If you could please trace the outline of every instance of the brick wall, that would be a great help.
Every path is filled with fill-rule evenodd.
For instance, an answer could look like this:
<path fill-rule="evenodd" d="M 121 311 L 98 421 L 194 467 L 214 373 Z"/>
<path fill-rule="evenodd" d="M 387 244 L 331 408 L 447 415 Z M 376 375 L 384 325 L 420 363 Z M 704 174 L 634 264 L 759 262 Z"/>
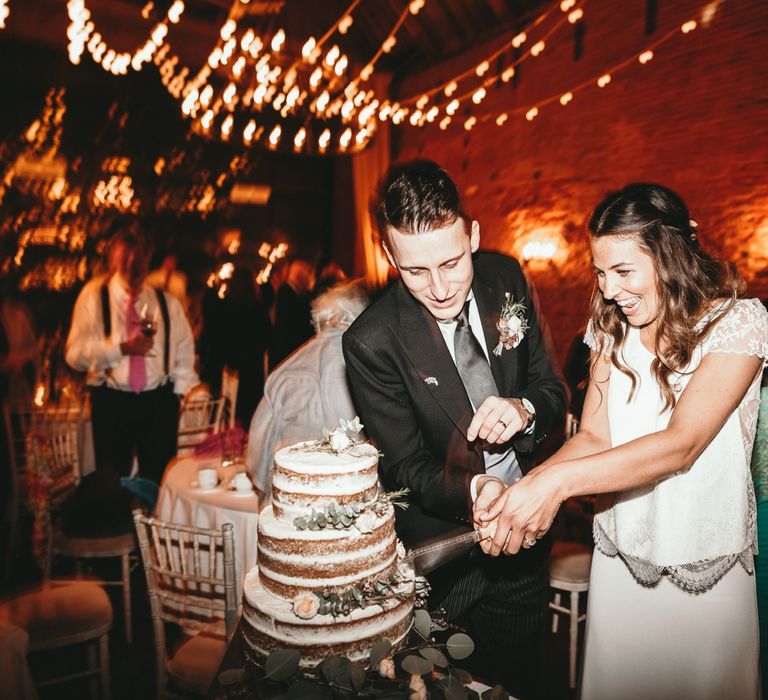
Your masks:
<path fill-rule="evenodd" d="M 517 254 L 524 241 L 542 234 L 560 241 L 555 261 L 526 266 L 536 285 L 561 361 L 570 341 L 584 321 L 592 282 L 584 224 L 591 210 L 606 192 L 633 181 L 658 181 L 681 193 L 699 224 L 700 237 L 705 248 L 736 263 L 748 282 L 750 295 L 768 296 L 768 9 L 763 0 L 729 0 L 708 5 L 714 12 L 708 23 L 702 22 L 702 4 L 688 0 L 658 0 L 655 31 L 646 35 L 646 0 L 590 0 L 585 7 L 582 57 L 574 60 L 574 29 L 570 24 L 553 36 L 542 55 L 522 62 L 515 82 L 490 88 L 486 99 L 470 111 L 479 121 L 469 133 L 461 126 L 469 113 L 462 107 L 446 132 L 433 123 L 420 128 L 405 124 L 394 129 L 394 160 L 428 157 L 441 163 L 464 190 L 468 211 L 480 221 L 483 247 Z M 565 108 L 557 102 L 542 108 L 532 123 L 511 110 L 524 110 L 551 95 L 556 95 L 644 50 L 648 44 L 692 17 L 700 24 L 690 35 L 680 33 L 658 49 L 647 66 L 635 62 L 615 75 L 609 87 L 591 86 L 578 93 Z M 407 78 L 394 88 L 401 97 L 417 94 L 481 60 L 487 52 L 479 46 L 473 52 Z M 499 128 L 494 121 L 501 111 L 510 111 L 508 122 Z"/>

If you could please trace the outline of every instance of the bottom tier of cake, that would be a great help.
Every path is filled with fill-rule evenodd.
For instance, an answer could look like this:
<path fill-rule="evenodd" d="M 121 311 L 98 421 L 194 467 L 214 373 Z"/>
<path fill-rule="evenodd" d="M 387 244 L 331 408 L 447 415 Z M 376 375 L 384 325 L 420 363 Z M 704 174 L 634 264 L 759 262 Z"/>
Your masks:
<path fill-rule="evenodd" d="M 301 653 L 301 667 L 313 667 L 329 656 L 337 654 L 353 660 L 366 660 L 372 647 L 380 640 L 387 640 L 396 648 L 406 639 L 412 623 L 414 602 L 413 583 L 404 584 L 402 599 L 394 596 L 381 603 L 355 609 L 348 615 L 315 614 L 307 620 L 295 615 L 292 601 L 279 598 L 265 589 L 259 580 L 258 568 L 254 568 L 246 576 L 244 584 L 243 616 L 243 637 L 248 647 L 257 658 L 264 658 L 273 650 L 282 648 L 295 649 Z"/>

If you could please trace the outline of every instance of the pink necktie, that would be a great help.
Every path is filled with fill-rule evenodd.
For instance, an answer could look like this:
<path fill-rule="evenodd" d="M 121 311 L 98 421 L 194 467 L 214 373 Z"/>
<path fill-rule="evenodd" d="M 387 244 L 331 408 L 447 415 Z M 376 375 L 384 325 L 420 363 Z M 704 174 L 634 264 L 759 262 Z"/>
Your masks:
<path fill-rule="evenodd" d="M 142 391 L 146 385 L 146 367 L 145 356 L 132 354 L 129 357 L 129 386 L 132 391 L 138 393 Z M 137 297 L 133 296 L 129 296 L 126 314 L 126 336 L 130 338 L 139 327 L 139 316 L 135 308 Z"/>

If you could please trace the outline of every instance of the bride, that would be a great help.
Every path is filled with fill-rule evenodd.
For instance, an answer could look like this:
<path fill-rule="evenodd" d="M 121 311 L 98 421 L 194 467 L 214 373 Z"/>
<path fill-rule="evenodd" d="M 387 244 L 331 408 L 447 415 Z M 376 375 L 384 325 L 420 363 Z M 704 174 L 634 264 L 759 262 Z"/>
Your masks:
<path fill-rule="evenodd" d="M 721 698 L 758 698 L 758 642 L 753 557 L 755 546 L 755 500 L 749 469 L 759 398 L 761 372 L 768 356 L 768 314 L 757 300 L 737 298 L 745 285 L 731 266 L 713 259 L 700 248 L 697 229 L 679 195 L 659 185 L 634 184 L 608 196 L 595 210 L 588 225 L 596 284 L 585 341 L 591 350 L 590 379 L 579 432 L 552 457 L 512 486 L 483 487 L 474 507 L 478 525 L 497 520 L 496 535 L 482 546 L 491 556 L 531 547 L 549 528 L 561 502 L 572 495 L 601 494 L 594 523 L 595 550 L 591 572 L 581 696 L 583 700 Z"/>

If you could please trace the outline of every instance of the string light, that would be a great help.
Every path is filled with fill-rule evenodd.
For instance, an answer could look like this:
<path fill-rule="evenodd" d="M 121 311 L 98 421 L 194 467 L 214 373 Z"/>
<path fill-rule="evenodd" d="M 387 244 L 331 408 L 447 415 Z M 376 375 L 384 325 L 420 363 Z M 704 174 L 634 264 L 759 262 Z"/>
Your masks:
<path fill-rule="evenodd" d="M 430 97 L 441 91 L 445 92 L 446 96 L 451 96 L 455 92 L 458 81 L 472 75 L 477 76 L 477 68 L 487 63 L 490 68 L 491 63 L 511 47 L 518 49 L 527 41 L 529 32 L 544 22 L 553 11 L 557 4 L 551 6 L 536 18 L 525 30 L 518 33 L 508 42 L 503 45 L 488 56 L 480 63 L 432 89 L 425 94 Z M 478 90 L 490 86 L 498 77 L 503 76 L 504 82 L 508 82 L 514 74 L 514 67 L 524 60 L 529 55 L 535 55 L 543 51 L 545 41 L 561 26 L 567 21 L 567 17 L 562 17 L 554 25 L 534 47 L 521 56 L 517 58 L 499 74 L 487 78 L 479 88 L 475 88 L 460 96 L 459 101 L 469 97 L 473 99 Z M 404 99 L 405 103 L 415 102 L 415 98 Z M 483 75 L 488 71 L 482 70 Z"/>
<path fill-rule="evenodd" d="M 74 64 L 79 64 L 82 54 L 87 47 L 94 61 L 105 70 L 117 75 L 125 75 L 129 67 L 137 71 L 150 61 L 163 44 L 168 33 L 167 21 L 177 25 L 185 9 L 184 0 L 175 0 L 167 10 L 164 20 L 156 24 L 152 29 L 147 40 L 131 54 L 127 52 L 117 52 L 109 47 L 95 26 L 84 0 L 69 0 L 67 7 L 70 24 L 67 30 L 69 59 Z"/>
<path fill-rule="evenodd" d="M 639 55 L 630 56 L 603 73 L 583 81 L 566 92 L 546 98 L 533 107 L 513 110 L 515 114 L 523 114 L 528 121 L 532 121 L 539 113 L 540 107 L 558 101 L 563 107 L 573 100 L 575 93 L 596 84 L 601 88 L 607 87 L 611 82 L 613 75 L 638 60 L 642 63 L 647 63 L 654 58 L 654 49 L 667 42 L 680 31 L 684 34 L 688 34 L 696 28 L 697 24 L 695 20 L 688 20 L 678 27 L 661 36 Z M 504 112 L 497 117 L 496 124 L 503 125 L 507 120 L 508 113 Z M 465 123 L 464 129 L 470 130 L 475 122 L 470 122 L 471 116 Z M 451 103 L 448 107 L 454 107 Z"/>
<path fill-rule="evenodd" d="M 188 69 L 182 66 L 177 57 L 169 55 L 166 40 L 169 24 L 177 24 L 185 6 L 180 0 L 171 4 L 164 20 L 153 27 L 148 43 L 128 59 L 111 49 L 97 32 L 83 0 L 69 0 L 68 7 L 79 8 L 78 29 L 70 34 L 70 57 L 75 63 L 86 47 L 104 68 L 117 73 L 152 59 L 160 68 L 164 86 L 179 98 L 182 113 L 196 120 L 194 129 L 225 138 L 234 130 L 234 119 L 245 110 L 255 114 L 269 104 L 273 107 L 266 129 L 270 148 L 280 144 L 286 125 L 274 119 L 286 119 L 302 106 L 317 119 L 350 122 L 361 128 L 355 134 L 347 127 L 338 139 L 332 136 L 333 122 L 325 125 L 315 147 L 322 152 L 330 148 L 332 139 L 344 151 L 351 145 L 362 146 L 373 136 L 377 119 L 399 125 L 406 120 L 415 127 L 438 121 L 441 129 L 446 129 L 464 100 L 478 105 L 485 99 L 489 87 L 497 81 L 508 83 L 515 75 L 515 68 L 524 58 L 539 56 L 554 32 L 566 22 L 575 23 L 583 19 L 586 0 L 565 0 L 556 2 L 496 51 L 471 67 L 428 91 L 394 104 L 378 99 L 374 91 L 362 85 L 371 78 L 381 55 L 392 51 L 397 42 L 397 33 L 408 15 L 415 14 L 425 6 L 425 0 L 415 0 L 406 6 L 374 55 L 358 73 L 339 85 L 338 80 L 349 68 L 349 60 L 336 44 L 324 51 L 323 46 L 336 30 L 343 35 L 353 24 L 352 14 L 360 0 L 355 0 L 321 38 L 309 37 L 303 43 L 300 56 L 289 68 L 274 64 L 273 55 L 283 50 L 287 42 L 286 30 L 278 29 L 271 38 L 257 36 L 251 28 L 239 36 L 236 29 L 243 12 L 233 8 L 219 31 L 220 44 L 213 48 L 203 69 L 190 79 Z M 496 75 L 488 75 L 495 60 L 510 48 L 521 49 L 535 29 L 558 7 L 563 14 L 529 49 L 501 67 Z M 557 99 L 563 107 L 573 99 L 575 92 L 587 86 L 583 83 L 527 108 L 511 110 L 533 120 L 543 105 Z M 231 66 L 231 81 L 214 88 L 209 81 L 211 71 L 223 65 Z M 259 117 L 249 119 L 247 114 L 241 125 L 244 143 L 256 141 Z M 307 146 L 306 128 L 302 126 L 298 132 L 289 126 L 294 151 Z M 618 68 L 614 67 L 587 82 L 605 88 Z M 480 83 L 458 96 L 459 83 L 466 78 L 482 78 Z M 650 48 L 633 58 L 645 64 L 655 56 Z M 697 27 L 696 20 L 689 20 L 678 27 L 685 35 Z M 471 114 L 462 124 L 469 131 L 478 121 Z M 247 76 L 256 77 L 248 88 L 240 88 L 238 83 Z M 445 104 L 429 102 L 441 93 L 450 100 Z M 503 125 L 509 120 L 509 113 L 505 112 L 497 117 Z M 301 65 L 306 72 L 303 78 L 296 80 Z M 215 119 L 220 128 L 210 131 Z M 146 6 L 142 12 L 148 16 L 151 11 Z M 0 0 L 0 8 L 7 4 L 7 0 Z M 249 65 L 258 60 L 251 73 Z M 79 45 L 72 40 L 72 35 L 78 37 Z M 446 116 L 437 120 L 442 109 Z M 307 99 L 307 93 L 320 96 Z M 261 53 L 266 41 L 267 53 Z"/>
<path fill-rule="evenodd" d="M 641 64 L 645 64 L 649 62 L 649 61 L 653 59 L 654 55 L 653 51 L 647 50 L 639 55 L 638 60 Z"/>

